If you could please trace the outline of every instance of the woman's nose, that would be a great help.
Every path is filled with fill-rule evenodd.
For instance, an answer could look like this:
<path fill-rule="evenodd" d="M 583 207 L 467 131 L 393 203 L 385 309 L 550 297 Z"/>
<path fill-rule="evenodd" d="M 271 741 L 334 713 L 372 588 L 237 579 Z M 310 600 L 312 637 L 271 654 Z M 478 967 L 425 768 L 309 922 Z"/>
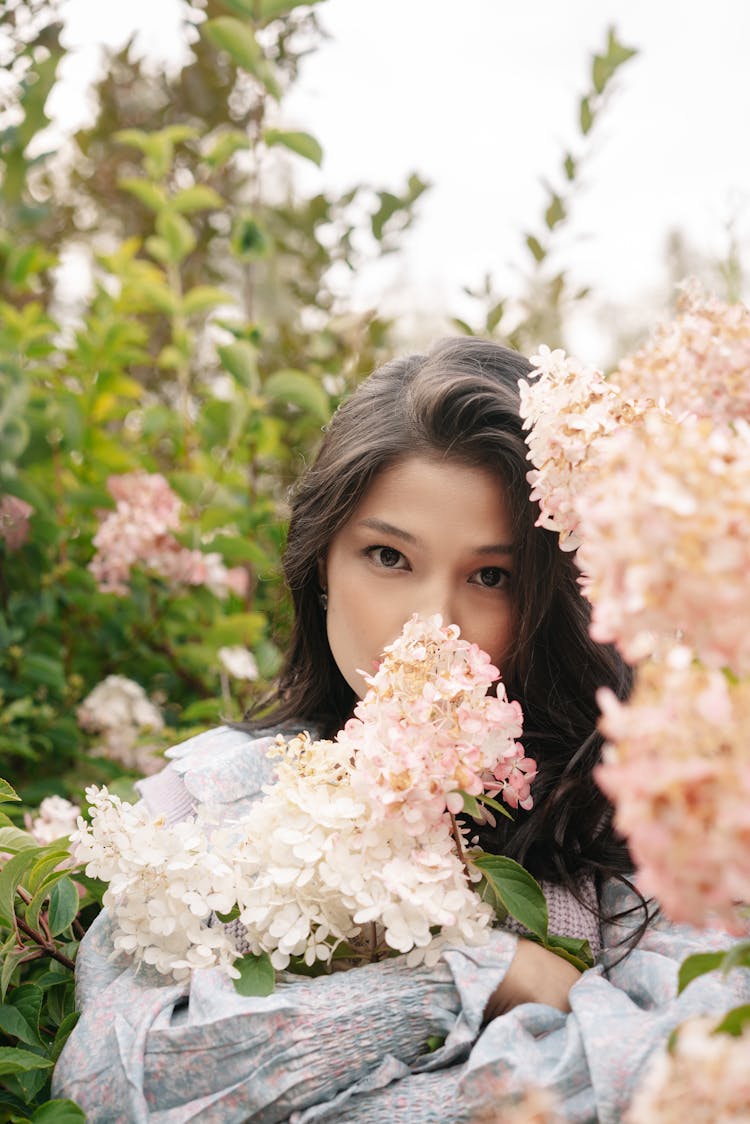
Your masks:
<path fill-rule="evenodd" d="M 418 612 L 424 617 L 431 617 L 438 614 L 442 617 L 443 624 L 459 623 L 455 618 L 456 610 L 455 599 L 452 589 L 447 585 L 436 584 L 425 589 Z"/>

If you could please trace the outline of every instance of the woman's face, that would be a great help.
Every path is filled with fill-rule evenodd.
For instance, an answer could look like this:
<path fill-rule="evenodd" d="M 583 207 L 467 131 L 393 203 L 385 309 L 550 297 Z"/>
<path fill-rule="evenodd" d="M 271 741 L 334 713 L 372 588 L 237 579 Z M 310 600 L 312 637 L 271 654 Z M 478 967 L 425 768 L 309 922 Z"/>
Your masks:
<path fill-rule="evenodd" d="M 511 639 L 512 524 L 504 489 L 490 472 L 455 462 L 414 455 L 380 472 L 352 515 L 333 539 L 326 558 L 320 562 L 321 586 L 328 592 L 327 631 L 332 654 L 344 678 L 360 698 L 367 688 L 360 671 L 373 672 L 386 645 L 398 636 L 404 623 L 415 611 L 424 616 L 440 613 L 444 622 L 459 625 L 463 639 L 479 644 L 500 668 Z"/>

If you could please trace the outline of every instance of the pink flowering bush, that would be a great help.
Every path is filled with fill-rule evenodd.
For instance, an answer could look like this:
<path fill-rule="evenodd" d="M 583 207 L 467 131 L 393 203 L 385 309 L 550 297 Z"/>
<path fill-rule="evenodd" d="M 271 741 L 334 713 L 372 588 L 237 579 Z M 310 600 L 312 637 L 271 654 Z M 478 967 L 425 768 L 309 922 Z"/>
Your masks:
<path fill-rule="evenodd" d="M 180 530 L 182 503 L 162 475 L 137 472 L 108 478 L 107 487 L 116 502 L 115 512 L 104 514 L 93 541 L 96 551 L 89 568 L 101 590 L 125 596 L 129 591 L 131 569 L 137 565 L 147 572 L 165 580 L 171 587 L 204 585 L 220 598 L 226 597 L 229 590 L 243 597 L 248 589 L 248 574 L 241 566 L 227 569 L 218 553 L 190 550 L 182 546 L 172 533 Z"/>

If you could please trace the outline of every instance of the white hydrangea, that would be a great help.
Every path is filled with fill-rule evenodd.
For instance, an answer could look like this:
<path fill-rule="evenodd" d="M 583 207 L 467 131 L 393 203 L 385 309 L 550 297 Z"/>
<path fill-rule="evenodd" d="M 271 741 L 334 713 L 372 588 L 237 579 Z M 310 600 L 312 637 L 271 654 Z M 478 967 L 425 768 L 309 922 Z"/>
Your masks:
<path fill-rule="evenodd" d="M 209 924 L 214 912 L 229 913 L 236 899 L 233 868 L 219 853 L 210 848 L 206 830 L 199 821 L 184 821 L 167 827 L 163 819 L 152 821 L 144 807 L 127 804 L 103 788 L 90 787 L 85 793 L 90 805 L 91 823 L 80 817 L 70 843 L 77 863 L 87 863 L 86 872 L 109 883 L 102 902 L 110 909 L 115 929 L 114 948 L 177 979 L 185 978 L 196 967 L 219 966 L 234 976 L 232 964 L 239 951 L 222 926 Z"/>
<path fill-rule="evenodd" d="M 160 731 L 165 727 L 161 712 L 138 683 L 124 676 L 110 675 L 97 685 L 77 708 L 77 720 L 82 729 L 102 736 L 102 741 L 92 748 L 93 752 L 117 761 L 126 767 L 145 774 L 153 773 L 163 766 L 163 761 L 156 754 L 156 746 L 143 741 L 143 734 Z"/>

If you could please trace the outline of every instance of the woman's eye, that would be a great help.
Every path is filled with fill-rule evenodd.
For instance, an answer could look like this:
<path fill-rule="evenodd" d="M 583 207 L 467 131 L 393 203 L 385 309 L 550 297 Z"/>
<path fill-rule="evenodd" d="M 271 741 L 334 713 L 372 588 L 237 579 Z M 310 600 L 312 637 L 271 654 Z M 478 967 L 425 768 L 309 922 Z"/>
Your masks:
<path fill-rule="evenodd" d="M 476 572 L 476 583 L 487 588 L 503 588 L 508 584 L 510 577 L 508 571 L 500 567 L 485 567 Z"/>
<path fill-rule="evenodd" d="M 368 553 L 371 559 L 384 568 L 404 568 L 405 559 L 401 552 L 391 547 L 386 546 L 382 547 L 373 547 L 368 549 Z"/>

